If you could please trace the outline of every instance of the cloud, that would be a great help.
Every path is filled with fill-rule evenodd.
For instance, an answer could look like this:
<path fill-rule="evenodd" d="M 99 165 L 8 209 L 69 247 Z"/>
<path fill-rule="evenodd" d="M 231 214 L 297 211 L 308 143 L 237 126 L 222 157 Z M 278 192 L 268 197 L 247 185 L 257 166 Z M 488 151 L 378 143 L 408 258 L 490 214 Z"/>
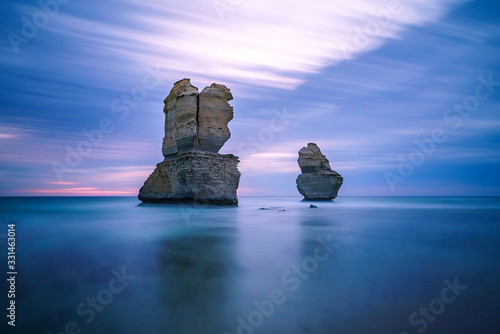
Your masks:
<path fill-rule="evenodd" d="M 104 190 L 96 188 L 90 187 L 82 187 L 78 188 L 73 188 L 51 189 L 26 189 L 17 191 L 11 193 L 15 193 L 17 192 L 23 194 L 23 195 L 28 194 L 51 195 L 56 196 L 130 196 L 136 194 L 136 189 L 122 190 Z"/>
<path fill-rule="evenodd" d="M 214 5 L 221 1 L 198 0 L 186 2 L 173 2 L 168 5 L 163 1 L 155 0 L 139 6 L 130 0 L 129 6 L 111 7 L 104 9 L 114 13 L 122 19 L 104 23 L 95 18 L 83 17 L 60 13 L 53 31 L 78 41 L 78 46 L 87 50 L 90 45 L 103 54 L 102 60 L 115 53 L 136 63 L 150 64 L 160 64 L 165 67 L 165 71 L 176 77 L 189 76 L 208 85 L 213 80 L 238 84 L 293 89 L 303 83 L 307 75 L 319 72 L 326 67 L 354 57 L 358 54 L 378 48 L 388 38 L 397 38 L 406 27 L 437 20 L 456 4 L 463 1 L 437 0 L 428 2 L 407 0 L 382 0 L 324 1 L 278 0 L 271 2 L 264 0 L 242 0 L 221 15 Z"/>
<path fill-rule="evenodd" d="M 48 181 L 50 182 L 45 182 L 45 184 L 64 185 L 73 185 L 77 184 L 73 182 L 55 181 Z"/>

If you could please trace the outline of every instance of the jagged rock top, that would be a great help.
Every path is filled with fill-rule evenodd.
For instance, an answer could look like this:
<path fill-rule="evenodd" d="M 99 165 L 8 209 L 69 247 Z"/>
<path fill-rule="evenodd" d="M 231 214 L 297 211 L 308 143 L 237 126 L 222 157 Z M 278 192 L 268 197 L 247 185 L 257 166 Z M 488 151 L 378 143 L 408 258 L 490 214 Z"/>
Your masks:
<path fill-rule="evenodd" d="M 178 97 L 185 96 L 194 95 L 198 96 L 198 88 L 194 86 L 190 83 L 190 79 L 186 78 L 183 79 L 178 81 L 174 84 L 174 85 L 168 96 L 166 97 L 164 101 L 165 105 L 165 108 L 167 108 L 169 102 L 171 103 L 175 101 Z"/>
<path fill-rule="evenodd" d="M 326 157 L 322 154 L 318 146 L 314 143 L 310 143 L 306 146 L 299 150 L 299 154 L 298 163 L 301 169 L 302 174 L 332 173 L 333 172 Z"/>
<path fill-rule="evenodd" d="M 203 151 L 217 153 L 231 135 L 227 124 L 233 117 L 233 109 L 228 102 L 234 98 L 226 86 L 214 83 L 210 86 L 204 88 L 200 93 L 196 87 L 191 84 L 190 79 L 185 78 L 175 83 L 173 88 L 165 100 L 164 112 L 166 117 L 165 126 L 165 136 L 163 140 L 162 152 L 166 159 L 171 158 L 181 153 L 193 151 Z"/>

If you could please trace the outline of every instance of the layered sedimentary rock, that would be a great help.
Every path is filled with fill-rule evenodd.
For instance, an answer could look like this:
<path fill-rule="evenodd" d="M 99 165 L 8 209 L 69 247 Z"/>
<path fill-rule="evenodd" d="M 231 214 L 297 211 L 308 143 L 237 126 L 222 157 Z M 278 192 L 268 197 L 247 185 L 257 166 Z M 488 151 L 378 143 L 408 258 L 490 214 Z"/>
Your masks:
<path fill-rule="evenodd" d="M 178 155 L 176 159 L 167 160 L 160 163 L 146 181 L 139 194 L 139 199 L 144 202 L 192 202 L 222 205 L 237 205 L 237 199 L 236 190 L 238 186 L 240 175 L 237 166 L 239 160 L 234 155 L 225 155 L 208 152 L 191 152 Z"/>
<path fill-rule="evenodd" d="M 196 150 L 217 153 L 231 135 L 227 124 L 233 117 L 233 109 L 227 102 L 233 98 L 228 88 L 223 85 L 215 84 L 205 88 L 199 93 L 197 88 L 192 85 L 189 79 L 184 79 L 177 82 L 165 100 L 164 112 L 166 117 L 165 128 L 165 136 L 163 140 L 162 152 L 166 158 L 177 154 Z"/>
<path fill-rule="evenodd" d="M 163 140 L 162 151 L 165 160 L 158 164 L 155 170 L 146 181 L 139 193 L 139 199 L 144 202 L 193 202 L 223 205 L 237 205 L 236 189 L 238 188 L 240 174 L 237 168 L 238 158 L 231 154 L 223 155 L 217 153 L 231 135 L 227 124 L 233 117 L 233 110 L 228 101 L 232 99 L 232 95 L 227 87 L 215 83 L 199 92 L 197 88 L 190 84 L 190 79 L 184 79 L 175 83 L 173 89 L 164 101 L 165 125 L 165 135 Z"/>
<path fill-rule="evenodd" d="M 199 148 L 197 133 L 198 95 L 198 89 L 190 84 L 190 79 L 184 79 L 175 83 L 173 88 L 170 93 L 164 101 L 165 125 L 165 137 L 164 135 L 162 150 L 164 157 L 173 156 L 177 154 L 194 150 Z"/>
<path fill-rule="evenodd" d="M 329 162 L 321 152 L 318 146 L 314 143 L 310 143 L 306 146 L 299 150 L 299 154 L 298 163 L 301 169 L 302 174 L 298 175 L 296 182 L 298 190 L 304 197 L 305 200 L 330 200 L 336 198 L 339 189 L 344 181 L 341 175 L 331 169 Z"/>
<path fill-rule="evenodd" d="M 217 153 L 224 144 L 230 137 L 230 132 L 227 125 L 233 117 L 233 109 L 227 102 L 233 98 L 229 90 L 225 86 L 214 83 L 210 86 L 203 89 L 199 95 L 198 131 L 200 150 Z"/>

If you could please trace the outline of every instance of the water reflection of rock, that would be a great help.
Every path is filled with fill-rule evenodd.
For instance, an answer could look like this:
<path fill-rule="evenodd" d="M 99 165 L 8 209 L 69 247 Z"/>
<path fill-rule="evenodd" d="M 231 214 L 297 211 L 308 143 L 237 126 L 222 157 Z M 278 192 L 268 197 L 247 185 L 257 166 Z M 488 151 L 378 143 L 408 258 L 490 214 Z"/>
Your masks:
<path fill-rule="evenodd" d="M 191 234 L 169 238 L 163 242 L 160 258 L 162 286 L 161 299 L 165 306 L 165 315 L 166 333 L 222 333 L 230 326 L 230 322 L 234 317 L 228 304 L 232 289 L 233 275 L 236 268 L 234 257 L 234 237 L 231 229 L 209 229 Z"/>
<path fill-rule="evenodd" d="M 338 234 L 340 222 L 336 217 L 325 214 L 320 206 L 320 211 L 305 209 L 300 218 L 300 243 L 298 244 L 299 256 L 296 261 L 299 273 L 295 275 L 300 279 L 300 286 L 290 294 L 291 315 L 296 324 L 295 328 L 301 329 L 305 333 L 316 333 L 321 334 L 341 332 L 339 330 L 343 321 L 341 311 L 345 304 L 346 300 L 340 298 L 338 282 L 336 278 L 340 270 L 337 258 L 342 246 L 342 236 Z"/>

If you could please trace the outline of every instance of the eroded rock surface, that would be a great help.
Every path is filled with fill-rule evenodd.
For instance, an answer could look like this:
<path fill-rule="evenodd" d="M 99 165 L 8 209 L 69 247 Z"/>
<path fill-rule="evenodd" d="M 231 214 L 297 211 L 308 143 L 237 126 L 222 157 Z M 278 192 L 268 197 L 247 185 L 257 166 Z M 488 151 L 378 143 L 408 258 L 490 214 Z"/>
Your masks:
<path fill-rule="evenodd" d="M 230 137 L 230 132 L 227 125 L 233 117 L 233 109 L 228 102 L 233 99 L 232 95 L 227 87 L 215 83 L 210 86 L 203 89 L 199 96 L 198 131 L 200 150 L 217 153 L 224 144 Z"/>
<path fill-rule="evenodd" d="M 164 112 L 166 117 L 165 132 L 162 149 L 163 154 L 166 158 L 179 153 L 194 151 L 203 151 L 217 153 L 224 144 L 230 137 L 230 132 L 228 126 L 229 121 L 233 118 L 233 109 L 228 102 L 234 98 L 226 86 L 215 83 L 203 89 L 201 93 L 191 84 L 189 79 L 184 79 L 175 83 L 173 88 L 165 100 Z"/>
<path fill-rule="evenodd" d="M 321 152 L 318 146 L 314 143 L 310 143 L 306 146 L 299 150 L 299 154 L 298 163 L 302 173 L 297 178 L 296 182 L 298 190 L 304 197 L 305 200 L 330 200 L 336 198 L 338 192 L 343 182 L 341 175 L 331 169 L 329 162 Z"/>
<path fill-rule="evenodd" d="M 238 205 L 236 190 L 239 182 L 240 174 L 237 168 L 239 161 L 234 155 L 225 155 L 208 152 L 190 152 L 178 155 L 176 159 L 167 160 L 159 163 L 154 171 L 146 181 L 139 194 L 139 200 L 146 202 L 191 202 L 221 205 Z"/>
<path fill-rule="evenodd" d="M 191 84 L 189 79 L 184 79 L 175 83 L 173 88 L 170 93 L 164 101 L 165 125 L 165 135 L 163 141 L 162 152 L 165 157 L 199 149 L 197 133 L 198 95 L 198 89 Z"/>
<path fill-rule="evenodd" d="M 214 84 L 204 89 L 199 93 L 197 88 L 191 84 L 189 79 L 184 79 L 175 83 L 170 93 L 164 101 L 165 125 L 165 135 L 163 140 L 162 151 L 165 160 L 158 164 L 155 170 L 146 181 L 139 193 L 139 199 L 144 202 L 193 202 L 223 205 L 237 205 L 236 189 L 238 188 L 240 174 L 237 168 L 238 158 L 231 154 L 223 155 L 217 153 L 230 137 L 228 123 L 233 117 L 233 109 L 227 102 L 233 98 L 228 88 L 224 85 Z"/>

